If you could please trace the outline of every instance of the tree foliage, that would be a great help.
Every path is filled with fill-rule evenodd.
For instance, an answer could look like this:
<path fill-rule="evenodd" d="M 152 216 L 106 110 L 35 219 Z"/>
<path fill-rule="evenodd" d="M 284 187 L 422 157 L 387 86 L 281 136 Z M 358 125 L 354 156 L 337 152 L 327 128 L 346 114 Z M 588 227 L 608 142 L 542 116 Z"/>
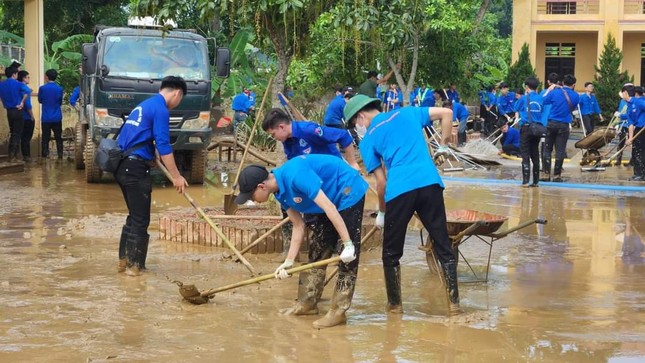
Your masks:
<path fill-rule="evenodd" d="M 523 85 L 526 78 L 531 77 L 536 77 L 536 72 L 531 63 L 529 55 L 529 48 L 527 43 L 524 43 L 518 57 L 517 61 L 508 69 L 508 73 L 505 79 L 506 82 L 512 90 L 523 89 Z"/>
<path fill-rule="evenodd" d="M 599 65 L 594 66 L 596 73 L 594 77 L 594 86 L 599 105 L 603 113 L 605 119 L 610 120 L 612 115 L 617 109 L 620 100 L 616 94 L 626 82 L 633 82 L 633 76 L 629 76 L 627 71 L 620 71 L 623 56 L 622 52 L 616 45 L 615 39 L 610 32 L 599 59 Z"/>

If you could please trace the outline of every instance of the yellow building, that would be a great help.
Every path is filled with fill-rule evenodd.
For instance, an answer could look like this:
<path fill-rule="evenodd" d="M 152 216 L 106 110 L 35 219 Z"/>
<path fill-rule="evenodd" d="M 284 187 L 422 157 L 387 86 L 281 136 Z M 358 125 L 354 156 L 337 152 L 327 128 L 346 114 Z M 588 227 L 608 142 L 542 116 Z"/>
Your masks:
<path fill-rule="evenodd" d="M 595 73 L 594 67 L 598 61 L 608 35 L 612 34 L 616 40 L 618 48 L 622 49 L 624 58 L 622 68 L 633 76 L 636 84 L 645 84 L 645 0 L 513 0 L 513 63 L 517 58 L 524 42 L 529 45 L 531 61 L 536 70 L 538 76 L 543 82 L 548 73 L 555 72 L 561 75 L 573 73 L 578 81 L 577 88 L 582 88 L 585 81 L 592 81 Z"/>

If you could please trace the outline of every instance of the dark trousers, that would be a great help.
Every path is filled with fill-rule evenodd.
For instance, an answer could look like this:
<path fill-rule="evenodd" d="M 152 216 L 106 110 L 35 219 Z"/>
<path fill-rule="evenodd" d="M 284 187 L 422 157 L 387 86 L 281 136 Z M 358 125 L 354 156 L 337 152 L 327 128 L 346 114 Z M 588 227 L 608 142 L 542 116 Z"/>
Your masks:
<path fill-rule="evenodd" d="M 595 125 L 598 121 L 599 119 L 599 115 L 597 114 L 590 114 L 588 115 L 582 115 L 583 125 L 585 129 L 585 131 L 587 135 L 591 133 L 594 129 Z"/>
<path fill-rule="evenodd" d="M 645 177 L 645 136 L 640 135 L 633 140 L 632 151 L 632 162 L 634 166 L 634 175 L 636 176 Z M 635 128 L 633 134 L 636 135 L 642 128 Z"/>
<path fill-rule="evenodd" d="M 331 257 L 332 253 L 341 251 L 339 243 L 339 235 L 332 223 L 325 214 L 307 214 L 306 223 L 313 233 L 311 241 L 309 245 L 308 257 L 310 262 L 320 261 Z M 349 263 L 339 262 L 339 273 L 349 274 L 355 276 L 357 275 L 360 252 L 361 230 L 363 213 L 365 198 L 363 198 L 352 206 L 339 212 L 345 224 L 355 248 L 356 259 Z"/>
<path fill-rule="evenodd" d="M 56 141 L 57 153 L 59 158 L 62 158 L 63 154 L 62 126 L 62 122 L 42 122 L 42 154 L 41 156 L 45 158 L 49 156 L 49 144 L 51 136 L 51 132 L 54 131 L 54 137 Z"/>
<path fill-rule="evenodd" d="M 399 261 L 403 254 L 404 243 L 408 224 L 416 211 L 433 241 L 433 247 L 439 259 L 442 264 L 456 259 L 448 234 L 444 201 L 443 196 L 443 190 L 439 185 L 435 184 L 404 193 L 386 203 L 382 258 L 384 267 L 395 267 L 399 265 Z"/>
<path fill-rule="evenodd" d="M 621 128 L 621 130 L 619 136 L 618 150 L 622 150 L 625 145 L 626 141 L 626 137 L 628 136 L 627 127 L 628 126 L 625 126 Z M 616 165 L 621 165 L 622 161 L 622 159 L 623 151 L 620 151 L 617 156 L 616 159 Z"/>
<path fill-rule="evenodd" d="M 126 223 L 130 228 L 130 233 L 139 236 L 146 236 L 148 227 L 150 223 L 152 180 L 150 176 L 150 169 L 148 165 L 145 161 L 138 160 L 124 159 L 119 166 L 116 173 L 115 178 L 121 189 L 128 211 Z"/>
<path fill-rule="evenodd" d="M 31 156 L 30 149 L 31 140 L 33 135 L 35 124 L 34 120 L 28 120 L 23 120 L 24 124 L 23 130 L 21 136 L 21 146 L 22 154 L 23 158 L 27 158 Z"/>
<path fill-rule="evenodd" d="M 496 113 L 496 108 L 492 107 L 490 111 L 485 111 L 484 122 L 484 126 L 483 130 L 486 135 L 488 135 L 492 134 L 497 127 L 497 115 L 496 117 L 494 113 Z"/>
<path fill-rule="evenodd" d="M 502 148 L 503 152 L 507 154 L 508 155 L 512 155 L 516 156 L 520 155 L 520 148 L 512 144 L 507 144 L 509 145 L 503 145 Z"/>
<path fill-rule="evenodd" d="M 7 109 L 7 115 L 10 133 L 9 146 L 9 156 L 17 156 L 20 150 L 20 146 L 21 136 L 23 128 L 23 111 L 16 109 Z"/>
<path fill-rule="evenodd" d="M 553 168 L 553 176 L 560 176 L 562 171 L 562 167 L 566 154 L 566 146 L 570 131 L 568 123 L 553 121 L 549 120 L 547 126 L 547 132 L 545 140 L 545 149 L 544 160 L 545 172 L 550 175 L 551 171 L 551 156 L 555 147 L 555 164 Z"/>
<path fill-rule="evenodd" d="M 522 159 L 523 184 L 528 184 L 530 180 L 531 162 L 532 166 L 533 184 L 538 184 L 540 166 L 539 149 L 540 137 L 533 136 L 529 132 L 529 124 L 524 124 L 520 130 L 520 151 Z"/>

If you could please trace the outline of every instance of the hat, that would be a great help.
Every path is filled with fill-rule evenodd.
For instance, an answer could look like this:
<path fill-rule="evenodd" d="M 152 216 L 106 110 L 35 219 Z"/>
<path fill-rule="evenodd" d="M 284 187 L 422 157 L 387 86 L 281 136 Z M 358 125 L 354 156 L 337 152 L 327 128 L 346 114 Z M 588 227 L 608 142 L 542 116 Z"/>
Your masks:
<path fill-rule="evenodd" d="M 15 59 L 12 59 L 12 62 L 9 67 L 12 67 L 17 68 L 23 65 L 22 64 L 20 61 L 19 61 Z"/>
<path fill-rule="evenodd" d="M 352 93 L 354 93 L 354 89 L 353 88 L 349 86 L 346 86 L 342 88 L 342 92 L 343 94 L 348 93 L 354 94 Z"/>
<path fill-rule="evenodd" d="M 242 170 L 238 179 L 238 183 L 240 190 L 240 194 L 235 198 L 235 203 L 239 204 L 243 204 L 247 202 L 251 197 L 257 186 L 259 184 L 266 180 L 269 174 L 265 167 L 255 165 L 251 165 Z"/>
<path fill-rule="evenodd" d="M 347 123 L 360 111 L 365 107 L 373 103 L 376 103 L 376 106 L 380 106 L 381 100 L 377 98 L 371 98 L 362 94 L 358 94 L 350 99 L 347 103 L 344 108 L 344 117 Z"/>

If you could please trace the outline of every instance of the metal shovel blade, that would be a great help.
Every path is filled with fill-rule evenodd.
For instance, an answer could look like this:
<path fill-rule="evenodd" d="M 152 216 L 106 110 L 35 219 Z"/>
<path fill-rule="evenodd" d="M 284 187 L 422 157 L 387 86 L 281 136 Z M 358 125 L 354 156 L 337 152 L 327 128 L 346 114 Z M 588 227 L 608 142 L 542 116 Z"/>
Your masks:
<path fill-rule="evenodd" d="M 197 305 L 208 303 L 209 299 L 209 296 L 202 296 L 196 286 L 191 284 L 192 285 L 183 285 L 179 287 L 179 291 L 184 299 L 192 304 Z"/>

